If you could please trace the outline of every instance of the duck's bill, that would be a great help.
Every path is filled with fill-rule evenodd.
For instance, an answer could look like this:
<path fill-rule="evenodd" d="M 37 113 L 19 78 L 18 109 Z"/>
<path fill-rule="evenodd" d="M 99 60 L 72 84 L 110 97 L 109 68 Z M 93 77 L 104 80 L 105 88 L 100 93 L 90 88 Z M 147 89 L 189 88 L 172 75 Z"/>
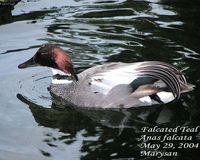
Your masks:
<path fill-rule="evenodd" d="M 19 65 L 18 66 L 19 70 L 20 69 L 31 67 L 37 66 L 40 64 L 35 63 L 33 56 L 32 58 Z"/>

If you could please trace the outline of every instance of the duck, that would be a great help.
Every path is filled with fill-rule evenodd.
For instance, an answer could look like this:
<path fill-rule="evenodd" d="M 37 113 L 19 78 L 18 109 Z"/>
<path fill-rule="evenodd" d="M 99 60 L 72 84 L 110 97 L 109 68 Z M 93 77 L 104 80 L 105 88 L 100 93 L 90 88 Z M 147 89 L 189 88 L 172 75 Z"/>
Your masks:
<path fill-rule="evenodd" d="M 130 63 L 116 62 L 107 63 L 89 68 L 78 74 L 76 72 L 69 54 L 67 53 L 61 48 L 55 44 L 46 43 L 42 45 L 37 51 L 33 57 L 23 63 L 19 64 L 17 68 L 22 69 L 35 66 L 45 66 L 51 68 L 53 74 L 51 83 L 48 89 L 51 95 L 58 98 L 67 105 L 78 107 L 97 108 L 128 108 L 144 106 L 149 106 L 157 104 L 164 104 L 178 100 L 182 94 L 193 90 L 194 85 L 187 83 L 184 73 L 172 65 L 165 62 L 157 61 L 147 61 Z"/>

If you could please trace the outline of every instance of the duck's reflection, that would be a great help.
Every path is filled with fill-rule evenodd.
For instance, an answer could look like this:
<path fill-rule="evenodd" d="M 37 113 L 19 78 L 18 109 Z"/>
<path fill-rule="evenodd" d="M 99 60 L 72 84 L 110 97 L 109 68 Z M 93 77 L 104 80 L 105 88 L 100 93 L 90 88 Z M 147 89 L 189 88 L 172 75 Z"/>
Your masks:
<path fill-rule="evenodd" d="M 172 111 L 167 107 L 162 107 L 158 105 L 151 107 L 141 107 L 127 110 L 123 109 L 98 109 L 78 108 L 63 105 L 61 102 L 54 98 L 52 103 L 51 108 L 46 108 L 42 106 L 36 104 L 29 100 L 21 94 L 17 94 L 17 98 L 23 102 L 28 105 L 34 117 L 36 122 L 41 125 L 47 127 L 56 128 L 60 129 L 60 131 L 74 133 L 83 129 L 92 128 L 99 125 L 104 126 L 111 128 L 115 128 L 120 130 L 126 128 L 132 128 L 137 130 L 137 124 L 149 125 L 153 125 L 157 123 L 165 123 L 170 122 L 173 115 Z"/>
<path fill-rule="evenodd" d="M 142 133 L 141 132 L 141 128 L 145 126 L 152 126 L 156 125 L 161 126 L 174 127 L 178 125 L 182 125 L 190 120 L 190 116 L 183 106 L 178 108 L 176 102 L 176 108 L 172 103 L 168 106 L 163 106 L 143 107 L 135 108 L 127 110 L 103 110 L 91 109 L 75 108 L 68 106 L 64 106 L 54 99 L 51 108 L 45 108 L 34 103 L 28 100 L 27 98 L 20 94 L 17 94 L 17 98 L 29 106 L 30 110 L 31 111 L 36 122 L 41 126 L 47 127 L 51 129 L 56 129 L 55 133 L 53 132 L 45 133 L 44 138 L 44 142 L 50 147 L 55 149 L 60 147 L 60 149 L 62 145 L 72 145 L 78 141 L 81 141 L 81 145 L 79 150 L 82 154 L 82 158 L 89 159 L 93 157 L 99 157 L 104 158 L 109 156 L 114 158 L 119 157 L 139 157 L 139 155 L 141 148 L 138 147 L 139 142 L 138 139 Z M 54 152 L 46 148 L 45 148 L 40 152 L 46 156 L 51 156 Z M 178 104 L 182 106 L 182 103 Z"/>

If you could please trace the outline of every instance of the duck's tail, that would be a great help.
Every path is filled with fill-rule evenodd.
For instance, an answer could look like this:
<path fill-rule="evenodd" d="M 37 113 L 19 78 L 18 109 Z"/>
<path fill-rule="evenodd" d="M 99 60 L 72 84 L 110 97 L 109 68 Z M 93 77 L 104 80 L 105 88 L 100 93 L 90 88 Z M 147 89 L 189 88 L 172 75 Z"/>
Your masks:
<path fill-rule="evenodd" d="M 187 83 L 188 84 L 181 84 L 181 93 L 184 93 L 189 92 L 193 90 L 194 90 L 195 86 L 195 85 Z"/>
<path fill-rule="evenodd" d="M 166 84 L 169 88 L 173 94 L 176 99 L 178 99 L 179 98 L 181 93 L 188 92 L 194 89 L 194 85 L 190 84 L 188 84 L 184 75 L 182 72 L 173 66 L 169 64 L 163 62 L 153 61 L 148 61 L 143 63 L 137 67 L 138 75 L 140 75 L 142 77 L 151 77 L 157 79 L 159 79 L 166 83 Z"/>

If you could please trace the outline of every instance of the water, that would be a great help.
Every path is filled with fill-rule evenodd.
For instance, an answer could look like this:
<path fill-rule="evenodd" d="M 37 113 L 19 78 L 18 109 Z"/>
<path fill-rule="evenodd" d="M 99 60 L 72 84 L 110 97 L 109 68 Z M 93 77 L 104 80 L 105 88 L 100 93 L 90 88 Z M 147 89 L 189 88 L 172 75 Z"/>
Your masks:
<path fill-rule="evenodd" d="M 200 48 L 199 44 L 200 34 L 200 21 L 198 16 L 200 11 L 199 2 L 182 0 L 171 1 L 163 0 L 106 0 L 102 1 L 96 0 L 55 0 L 26 0 L 17 4 L 12 12 L 12 18 L 7 23 L 2 22 L 0 26 L 0 105 L 0 160 L 28 159 L 35 160 L 93 159 L 117 159 L 121 158 L 144 159 L 158 159 L 154 157 L 142 157 L 139 152 L 143 150 L 137 145 L 141 142 L 136 139 L 143 135 L 141 128 L 147 126 L 169 127 L 186 126 L 190 127 L 199 125 L 200 103 L 199 99 L 200 89 L 199 72 Z M 189 82 L 195 84 L 196 88 L 193 92 L 183 95 L 179 101 L 171 104 L 157 106 L 134 108 L 127 111 L 97 110 L 74 109 L 69 107 L 64 107 L 57 102 L 53 101 L 47 90 L 51 79 L 51 71 L 47 68 L 40 67 L 20 70 L 16 66 L 29 58 L 36 52 L 40 45 L 48 42 L 57 44 L 71 54 L 76 70 L 80 72 L 90 67 L 107 62 L 132 62 L 148 60 L 159 60 L 173 64 L 184 71 Z M 172 159 L 199 159 L 199 149 L 194 148 L 190 149 L 176 149 L 179 156 Z M 191 142 L 199 142 L 199 134 L 194 133 Z M 151 142 L 159 145 L 160 141 L 151 141 Z M 177 145 L 180 141 L 169 141 Z M 163 136 L 167 133 L 158 133 Z"/>

